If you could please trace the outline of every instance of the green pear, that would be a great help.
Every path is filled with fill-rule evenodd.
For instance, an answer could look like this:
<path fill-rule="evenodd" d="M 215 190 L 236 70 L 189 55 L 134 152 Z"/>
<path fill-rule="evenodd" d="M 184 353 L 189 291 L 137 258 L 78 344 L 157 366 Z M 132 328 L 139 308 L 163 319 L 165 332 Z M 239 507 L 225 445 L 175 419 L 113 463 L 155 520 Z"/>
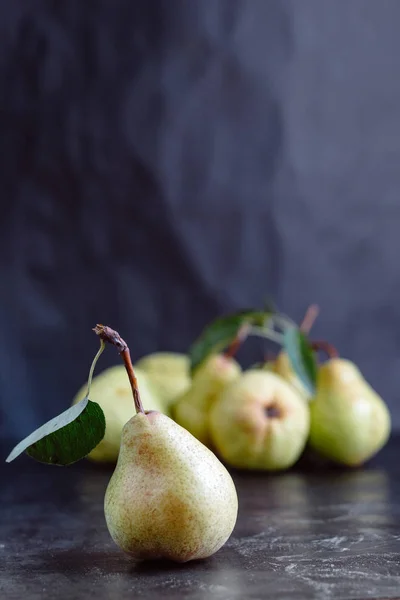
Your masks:
<path fill-rule="evenodd" d="M 359 466 L 376 454 L 386 443 L 390 435 L 391 421 L 389 410 L 382 399 L 365 380 L 357 367 L 351 361 L 338 358 L 332 358 L 320 366 L 317 377 L 316 394 L 310 405 L 311 417 L 310 440 L 310 446 L 324 456 L 338 463 L 350 466 Z"/>
<path fill-rule="evenodd" d="M 114 541 L 125 551 L 138 559 L 166 559 L 182 562 L 208 557 L 220 549 L 230 536 L 237 518 L 238 500 L 234 484 L 230 475 L 214 454 L 170 418 L 158 412 L 137 413 L 123 428 L 121 447 L 116 468 L 106 491 L 104 508 L 107 525 Z"/>
<path fill-rule="evenodd" d="M 162 402 L 165 410 L 169 412 L 174 401 L 189 388 L 191 383 L 190 370 L 190 361 L 188 355 L 170 352 L 157 352 L 143 357 L 134 365 L 135 371 L 138 369 L 145 373 L 156 391 L 158 397 Z"/>
<path fill-rule="evenodd" d="M 305 446 L 309 432 L 309 407 L 287 382 L 276 374 L 258 369 L 250 369 L 226 387 L 214 404 L 210 412 L 210 430 L 214 447 L 221 458 L 228 464 L 237 468 L 277 471 L 291 467 L 299 458 Z"/>
<path fill-rule="evenodd" d="M 104 438 L 91 452 L 87 457 L 97 462 L 116 462 L 119 452 L 122 429 L 126 422 L 134 415 L 135 411 L 132 401 L 132 392 L 124 366 L 118 365 L 105 370 L 92 379 L 90 398 L 101 406 L 106 420 L 106 429 Z M 145 409 L 162 410 L 162 406 L 148 380 L 146 374 L 137 369 L 136 374 L 141 391 L 142 401 Z M 87 386 L 83 385 L 71 403 L 75 404 L 84 398 L 87 392 Z"/>
<path fill-rule="evenodd" d="M 286 352 L 282 351 L 278 355 L 275 360 L 270 363 L 267 363 L 266 370 L 270 370 L 280 376 L 289 383 L 302 398 L 306 401 L 311 401 L 311 395 L 293 369 L 288 356 Z"/>
<path fill-rule="evenodd" d="M 209 412 L 211 407 L 222 390 L 228 383 L 234 380 L 239 376 L 241 369 L 238 363 L 232 358 L 225 357 L 223 354 L 217 354 L 209 357 L 198 369 L 194 374 L 191 387 L 175 402 L 173 409 L 173 416 L 176 422 L 184 427 L 205 445 L 210 446 L 209 419 Z"/>

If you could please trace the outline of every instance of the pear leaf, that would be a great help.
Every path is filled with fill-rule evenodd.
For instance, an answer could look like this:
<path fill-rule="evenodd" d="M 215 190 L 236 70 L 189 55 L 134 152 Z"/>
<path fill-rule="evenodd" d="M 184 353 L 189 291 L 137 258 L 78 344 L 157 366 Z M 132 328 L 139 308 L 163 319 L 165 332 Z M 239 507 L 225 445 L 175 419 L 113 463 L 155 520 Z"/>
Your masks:
<path fill-rule="evenodd" d="M 218 353 L 228 346 L 233 343 L 242 327 L 246 325 L 263 327 L 272 314 L 270 311 L 265 311 L 243 310 L 217 319 L 207 326 L 191 347 L 189 351 L 189 355 L 191 362 L 191 370 L 192 374 L 205 359 L 212 354 Z"/>
<path fill-rule="evenodd" d="M 7 457 L 6 462 L 10 462 L 24 452 L 39 462 L 63 466 L 71 464 L 85 457 L 103 439 L 105 432 L 105 419 L 104 414 L 100 406 L 86 398 L 81 401 L 46 423 L 32 433 L 18 444 Z"/>
<path fill-rule="evenodd" d="M 303 383 L 311 395 L 315 394 L 316 381 L 317 375 L 317 366 L 314 353 L 305 335 L 295 326 L 286 327 L 284 334 L 284 347 L 287 353 L 292 366 L 296 374 Z"/>

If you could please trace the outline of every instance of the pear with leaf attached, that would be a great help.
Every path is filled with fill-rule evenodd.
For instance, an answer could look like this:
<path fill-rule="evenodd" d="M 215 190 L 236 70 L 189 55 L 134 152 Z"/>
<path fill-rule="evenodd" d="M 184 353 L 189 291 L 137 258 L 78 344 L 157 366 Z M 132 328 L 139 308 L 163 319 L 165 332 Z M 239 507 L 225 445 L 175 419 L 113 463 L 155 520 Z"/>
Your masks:
<path fill-rule="evenodd" d="M 115 463 L 118 457 L 123 426 L 135 414 L 131 390 L 124 366 L 119 365 L 104 370 L 98 375 L 93 378 L 91 389 L 91 395 L 101 407 L 105 415 L 106 425 L 104 437 L 96 447 L 89 453 L 88 458 L 96 462 L 108 462 Z M 163 411 L 163 406 L 159 399 L 146 374 L 137 369 L 136 374 L 141 390 L 142 401 L 145 408 Z M 73 400 L 73 405 L 82 400 L 86 394 L 87 386 L 82 386 Z"/>
<path fill-rule="evenodd" d="M 194 374 L 191 387 L 175 402 L 173 409 L 173 416 L 176 422 L 193 434 L 196 438 L 209 447 L 211 443 L 209 428 L 209 413 L 213 404 L 221 392 L 227 384 L 233 381 L 239 376 L 241 369 L 238 363 L 232 358 L 223 354 L 213 354 L 206 359 L 198 368 Z"/>
<path fill-rule="evenodd" d="M 229 538 L 236 522 L 238 505 L 236 490 L 230 475 L 214 454 L 189 433 L 168 417 L 158 412 L 136 414 L 124 427 L 117 466 L 108 486 L 105 498 L 105 517 L 111 536 L 122 549 L 138 559 L 168 559 L 181 562 L 208 557 L 217 551 Z"/>
<path fill-rule="evenodd" d="M 125 551 L 137 559 L 166 559 L 182 562 L 208 557 L 220 549 L 230 536 L 237 519 L 238 501 L 235 486 L 229 473 L 215 455 L 183 428 L 161 412 L 143 410 L 138 386 L 126 344 L 115 331 L 103 326 L 97 326 L 95 331 L 104 340 L 117 346 L 124 361 L 132 389 L 136 413 L 123 428 L 120 451 L 116 468 L 106 490 L 104 508 L 107 525 L 114 541 Z"/>
<path fill-rule="evenodd" d="M 315 397 L 310 404 L 311 422 L 309 443 L 311 447 L 323 456 L 337 463 L 349 466 L 360 466 L 378 452 L 386 443 L 390 435 L 391 421 L 389 410 L 383 400 L 366 381 L 355 364 L 348 360 L 333 357 L 319 367 L 317 378 Z"/>
<path fill-rule="evenodd" d="M 214 404 L 210 412 L 210 430 L 214 446 L 219 456 L 228 464 L 237 468 L 278 471 L 288 468 L 298 460 L 305 446 L 309 432 L 309 408 L 289 384 L 276 374 L 258 369 L 250 369 L 226 387 Z"/>
<path fill-rule="evenodd" d="M 148 379 L 164 407 L 166 413 L 168 414 L 176 399 L 181 395 L 189 388 L 191 383 L 190 372 L 190 361 L 188 355 L 172 352 L 155 352 L 139 359 L 134 366 L 135 372 L 138 370 L 146 374 Z"/>

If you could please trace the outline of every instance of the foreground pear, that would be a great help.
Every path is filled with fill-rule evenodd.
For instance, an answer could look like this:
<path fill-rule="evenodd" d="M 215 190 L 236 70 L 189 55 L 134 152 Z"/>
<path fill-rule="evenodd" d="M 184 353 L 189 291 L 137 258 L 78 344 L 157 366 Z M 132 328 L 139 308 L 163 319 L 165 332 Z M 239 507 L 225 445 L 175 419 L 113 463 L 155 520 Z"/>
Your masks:
<path fill-rule="evenodd" d="M 316 394 L 310 405 L 311 417 L 310 446 L 324 456 L 338 463 L 350 466 L 359 466 L 376 454 L 386 443 L 390 435 L 391 421 L 389 410 L 382 399 L 365 380 L 357 367 L 350 361 L 338 358 L 333 358 L 320 366 L 317 377 Z"/>
<path fill-rule="evenodd" d="M 112 538 L 122 549 L 138 559 L 168 559 L 179 562 L 205 558 L 216 552 L 227 540 L 231 534 L 237 518 L 238 502 L 234 484 L 228 472 L 215 455 L 185 430 L 165 415 L 158 412 L 137 413 L 124 427 L 117 466 L 108 486 L 105 498 L 105 517 Z"/>
<path fill-rule="evenodd" d="M 88 456 L 91 460 L 98 462 L 116 462 L 118 456 L 123 426 L 135 413 L 132 397 L 132 393 L 125 369 L 122 365 L 106 369 L 94 378 L 92 382 L 90 397 L 100 405 L 104 413 L 106 421 L 106 429 L 104 437 L 100 443 L 92 450 Z M 140 387 L 142 401 L 145 409 L 151 410 L 162 410 L 163 408 L 145 373 L 137 369 L 135 373 Z M 84 384 L 78 392 L 73 400 L 72 404 L 77 403 L 85 397 L 88 388 Z"/>
<path fill-rule="evenodd" d="M 236 468 L 270 470 L 282 470 L 290 467 L 298 460 L 305 446 L 309 432 L 309 407 L 287 382 L 276 374 L 259 369 L 250 369 L 226 387 L 211 409 L 210 414 L 210 429 L 213 443 L 217 452 L 226 463 Z"/>
<path fill-rule="evenodd" d="M 146 374 L 151 384 L 154 388 L 166 411 L 169 412 L 175 400 L 189 388 L 191 383 L 190 372 L 190 361 L 188 355 L 172 352 L 156 352 L 143 357 L 134 365 L 135 371 L 138 369 Z"/>
<path fill-rule="evenodd" d="M 136 414 L 127 422 L 122 431 L 121 446 L 117 464 L 106 491 L 104 503 L 105 518 L 112 538 L 125 551 L 137 559 L 166 559 L 182 562 L 208 557 L 217 551 L 229 538 L 236 523 L 238 502 L 235 486 L 228 472 L 215 455 L 184 429 L 167 416 L 157 411 L 144 411 L 137 379 L 131 363 L 129 348 L 119 334 L 108 326 L 98 325 L 93 329 L 103 342 L 110 343 L 117 348 L 124 363 L 131 387 Z"/>
<path fill-rule="evenodd" d="M 176 402 L 173 409 L 173 416 L 177 423 L 184 427 L 203 443 L 209 447 L 211 442 L 209 428 L 209 411 L 216 399 L 227 384 L 233 381 L 239 376 L 241 369 L 239 365 L 233 358 L 227 357 L 222 354 L 218 354 L 210 356 L 198 369 L 194 375 L 191 386 Z"/>

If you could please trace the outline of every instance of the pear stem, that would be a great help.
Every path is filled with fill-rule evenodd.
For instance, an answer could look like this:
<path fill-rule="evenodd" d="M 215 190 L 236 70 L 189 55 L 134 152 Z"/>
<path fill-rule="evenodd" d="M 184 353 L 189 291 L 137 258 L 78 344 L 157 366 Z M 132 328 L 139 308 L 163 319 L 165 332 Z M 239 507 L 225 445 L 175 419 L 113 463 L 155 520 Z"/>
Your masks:
<path fill-rule="evenodd" d="M 315 321 L 319 314 L 319 306 L 315 304 L 311 304 L 308 308 L 300 326 L 301 332 L 307 335 L 310 331 Z"/>
<path fill-rule="evenodd" d="M 315 342 L 311 342 L 311 348 L 315 351 L 321 351 L 325 352 L 330 359 L 339 358 L 339 354 L 336 348 L 331 344 L 327 342 L 323 341 L 313 341 Z"/>
<path fill-rule="evenodd" d="M 229 359 L 234 357 L 242 344 L 248 336 L 250 331 L 250 326 L 247 324 L 245 324 L 240 327 L 238 332 L 235 338 L 228 348 L 225 350 L 224 354 L 225 358 Z"/>
<path fill-rule="evenodd" d="M 100 339 L 113 345 L 117 348 L 123 360 L 132 390 L 136 413 L 145 413 L 141 399 L 137 380 L 133 368 L 130 355 L 130 352 L 127 344 L 121 337 L 118 332 L 110 328 L 110 327 L 97 324 L 93 330 L 100 338 Z"/>

